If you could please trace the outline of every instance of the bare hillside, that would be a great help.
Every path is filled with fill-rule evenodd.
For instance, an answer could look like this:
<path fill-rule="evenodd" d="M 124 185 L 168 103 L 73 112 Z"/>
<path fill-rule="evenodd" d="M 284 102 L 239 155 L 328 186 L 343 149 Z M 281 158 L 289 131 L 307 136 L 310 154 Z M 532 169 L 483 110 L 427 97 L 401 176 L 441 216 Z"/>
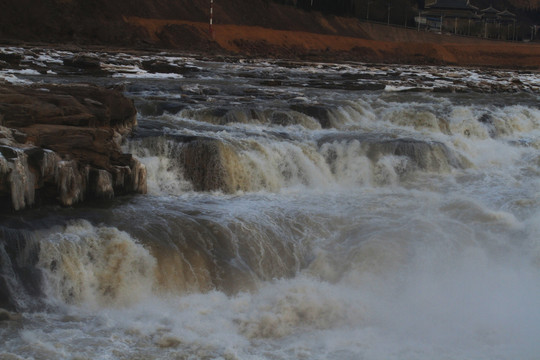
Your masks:
<path fill-rule="evenodd" d="M 239 54 L 243 56 L 254 56 L 331 61 L 345 60 L 396 63 L 446 64 L 468 66 L 487 66 L 538 69 L 539 65 L 540 45 L 494 41 L 437 34 L 370 23 L 349 17 L 325 16 L 318 12 L 308 12 L 266 0 L 216 0 L 214 13 L 215 37 L 210 36 L 208 23 L 210 2 L 206 0 L 97 0 L 90 2 L 82 0 L 0 0 L 0 42 L 18 44 L 22 42 L 85 46 L 92 45 L 138 49 L 172 49 L 182 51 L 193 51 L 210 54 Z"/>

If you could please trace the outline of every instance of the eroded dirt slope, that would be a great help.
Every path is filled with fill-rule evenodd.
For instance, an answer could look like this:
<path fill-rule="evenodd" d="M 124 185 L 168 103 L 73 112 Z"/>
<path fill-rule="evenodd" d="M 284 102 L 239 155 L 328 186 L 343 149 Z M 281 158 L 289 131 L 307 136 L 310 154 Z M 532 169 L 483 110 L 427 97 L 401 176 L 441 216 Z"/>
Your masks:
<path fill-rule="evenodd" d="M 0 0 L 0 41 L 4 43 L 38 42 L 84 45 L 119 46 L 131 48 L 158 49 L 165 48 L 214 54 L 222 53 L 331 61 L 349 60 L 397 63 L 446 64 L 469 66 L 488 66 L 538 69 L 540 62 L 540 45 L 511 43 L 442 35 L 363 22 L 353 18 L 325 17 L 316 12 L 306 12 L 263 0 L 220 0 L 215 2 L 215 39 L 211 38 L 208 30 L 209 0 L 117 0 L 113 1 L 97 0 L 91 2 L 80 0 Z"/>

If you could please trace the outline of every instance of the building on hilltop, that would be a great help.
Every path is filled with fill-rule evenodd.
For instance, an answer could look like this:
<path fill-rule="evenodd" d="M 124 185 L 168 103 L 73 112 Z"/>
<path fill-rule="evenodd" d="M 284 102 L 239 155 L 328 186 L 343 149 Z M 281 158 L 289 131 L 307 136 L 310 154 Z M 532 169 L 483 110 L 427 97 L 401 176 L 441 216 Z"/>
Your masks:
<path fill-rule="evenodd" d="M 488 38 L 493 38 L 511 40 L 515 40 L 516 30 L 516 15 L 506 10 L 500 11 L 490 6 L 489 7 L 480 11 L 482 17 L 483 29 L 483 37 Z M 506 32 L 502 29 L 506 25 Z"/>
<path fill-rule="evenodd" d="M 415 19 L 419 30 L 422 29 L 444 33 L 448 33 L 479 36 L 487 38 L 493 38 L 510 40 L 515 38 L 516 15 L 507 10 L 503 11 L 499 11 L 491 6 L 482 10 L 471 4 L 469 0 L 433 0 L 431 1 L 426 1 L 424 9 L 420 11 L 418 15 Z M 506 32 L 502 27 L 506 25 Z"/>
<path fill-rule="evenodd" d="M 416 20 L 418 27 L 441 32 L 452 32 L 458 34 L 470 35 L 471 25 L 481 20 L 478 8 L 470 4 L 469 0 L 437 0 L 430 3 L 426 2 L 424 10 L 420 12 Z"/>
<path fill-rule="evenodd" d="M 512 24 L 516 22 L 516 15 L 512 13 L 507 10 L 503 10 L 505 11 L 500 12 L 496 15 L 498 15 L 499 22 L 502 24 Z"/>
<path fill-rule="evenodd" d="M 515 40 L 516 34 L 516 15 L 506 10 L 503 11 L 498 13 L 499 29 L 499 37 L 503 36 L 507 39 Z M 504 34 L 504 26 L 506 26 L 506 34 Z"/>

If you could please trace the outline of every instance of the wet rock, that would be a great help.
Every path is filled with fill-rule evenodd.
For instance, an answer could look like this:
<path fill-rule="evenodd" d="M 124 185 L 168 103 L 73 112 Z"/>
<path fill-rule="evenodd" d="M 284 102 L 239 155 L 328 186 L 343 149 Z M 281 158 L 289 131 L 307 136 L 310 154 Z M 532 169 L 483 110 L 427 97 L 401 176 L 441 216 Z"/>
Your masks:
<path fill-rule="evenodd" d="M 179 64 L 168 62 L 161 60 L 148 60 L 142 62 L 142 68 L 147 71 L 151 73 L 177 74 L 184 75 L 194 72 L 198 72 L 201 70 L 196 67 L 183 64 Z"/>
<path fill-rule="evenodd" d="M 486 113 L 481 116 L 478 120 L 481 123 L 487 128 L 489 135 L 493 138 L 497 136 L 497 130 L 495 126 L 493 118 L 490 114 Z"/>
<path fill-rule="evenodd" d="M 511 81 L 512 84 L 521 85 L 523 85 L 523 82 L 518 78 L 512 78 Z"/>
<path fill-rule="evenodd" d="M 434 87 L 432 91 L 435 93 L 451 93 L 455 91 L 455 88 L 454 88 L 450 86 L 440 86 L 438 87 Z"/>
<path fill-rule="evenodd" d="M 137 159 L 132 157 L 126 165 L 117 165 L 112 167 L 110 171 L 113 177 L 113 186 L 115 195 L 123 195 L 133 193 L 145 194 L 147 191 L 147 185 L 146 181 L 147 175 L 146 167 Z"/>
<path fill-rule="evenodd" d="M 49 125 L 42 124 L 24 128 L 31 142 L 37 146 L 53 150 L 61 156 L 79 160 L 97 167 L 107 169 L 110 167 L 112 158 L 121 154 L 121 151 L 115 141 L 115 131 L 110 128 L 77 127 L 60 125 Z"/>
<path fill-rule="evenodd" d="M 209 96 L 218 95 L 220 91 L 216 88 L 203 88 L 201 91 L 203 95 Z"/>
<path fill-rule="evenodd" d="M 291 106 L 291 109 L 309 116 L 317 120 L 320 124 L 322 128 L 331 128 L 332 126 L 330 119 L 329 113 L 329 109 L 322 105 L 295 104 Z"/>
<path fill-rule="evenodd" d="M 317 81 L 313 80 L 309 82 L 309 87 L 321 88 L 326 89 L 338 89 L 354 91 L 358 91 L 367 90 L 371 91 L 384 90 L 386 86 L 384 82 L 375 82 L 343 81 Z"/>
<path fill-rule="evenodd" d="M 176 156 L 183 171 L 184 176 L 186 180 L 190 181 L 195 191 L 221 191 L 227 193 L 233 193 L 240 190 L 246 191 L 251 189 L 251 175 L 243 167 L 237 152 L 233 145 L 225 143 L 217 139 L 203 137 L 189 136 L 175 136 L 174 139 L 179 145 Z"/>
<path fill-rule="evenodd" d="M 18 154 L 15 148 L 8 146 L 0 146 L 0 153 L 5 159 L 10 160 L 15 159 L 19 156 L 16 154 Z"/>
<path fill-rule="evenodd" d="M 9 291 L 8 285 L 4 276 L 0 276 L 0 308 L 9 309 L 13 308 L 14 304 L 12 303 L 11 298 Z"/>
<path fill-rule="evenodd" d="M 213 124 L 222 125 L 232 122 L 236 122 L 236 119 L 234 115 L 234 112 L 229 109 L 225 108 L 205 108 L 201 109 L 188 109 L 184 111 L 185 116 L 189 118 L 194 118 L 200 121 Z"/>
<path fill-rule="evenodd" d="M 153 73 L 169 73 L 182 74 L 182 68 L 174 64 L 168 62 L 155 60 L 142 61 L 142 68 L 147 71 Z"/>
<path fill-rule="evenodd" d="M 215 117 L 222 117 L 226 116 L 229 111 L 229 109 L 225 108 L 211 108 L 213 109 L 208 109 L 208 115 Z"/>
<path fill-rule="evenodd" d="M 136 124 L 136 111 L 132 101 L 124 97 L 119 91 L 90 85 L 41 85 L 37 87 L 0 86 L 1 141 L 0 150 L 0 197 L 10 197 L 12 209 L 19 210 L 34 204 L 37 196 L 41 201 L 56 201 L 63 205 L 72 205 L 88 198 L 111 198 L 117 194 L 146 193 L 146 172 L 143 166 L 129 154 L 123 154 L 120 145 L 123 136 L 129 133 Z"/>
<path fill-rule="evenodd" d="M 123 127 L 131 128 L 136 122 L 135 116 L 136 112 L 132 101 L 124 97 L 120 92 L 92 85 L 80 84 L 61 85 L 41 84 L 43 85 L 26 87 L 4 86 L 0 87 L 0 113 L 3 119 L 1 125 L 18 129 L 37 124 L 60 125 L 82 127 L 91 127 L 110 126 L 121 132 Z"/>
<path fill-rule="evenodd" d="M 375 159 L 382 154 L 389 154 L 399 156 L 405 156 L 412 160 L 418 167 L 425 170 L 436 171 L 448 170 L 452 167 L 463 167 L 458 159 L 443 143 L 437 142 L 426 142 L 413 139 L 392 139 L 374 143 L 370 147 L 368 154 L 370 158 Z"/>
<path fill-rule="evenodd" d="M 23 143 L 23 144 L 27 142 L 27 138 L 28 138 L 27 134 L 24 133 L 15 129 L 11 129 L 11 133 L 15 141 L 19 143 Z M 2 123 L 2 119 L 0 117 L 0 124 Z"/>
<path fill-rule="evenodd" d="M 39 260 L 39 244 L 30 232 L 23 229 L 13 229 L 5 227 L 0 227 L 0 311 L 4 320 L 17 320 L 19 316 L 10 312 L 25 309 L 35 308 L 38 304 L 38 298 L 42 293 L 42 276 L 40 272 L 36 267 Z"/>
<path fill-rule="evenodd" d="M 157 116 L 162 115 L 165 113 L 176 114 L 182 110 L 186 107 L 186 103 L 176 101 L 160 100 L 150 100 L 140 99 L 136 101 L 136 105 L 138 110 L 140 114 L 147 116 Z"/>
<path fill-rule="evenodd" d="M 478 120 L 479 122 L 484 124 L 491 125 L 493 124 L 493 119 L 491 115 L 486 113 L 487 114 L 483 114 Z"/>
<path fill-rule="evenodd" d="M 66 66 L 72 67 L 80 69 L 91 70 L 101 70 L 101 61 L 96 55 L 83 53 L 82 54 L 78 54 L 72 57 L 63 59 L 63 64 Z"/>
<path fill-rule="evenodd" d="M 8 64 L 11 66 L 18 66 L 23 58 L 22 54 L 0 52 L 0 61 Z"/>
<path fill-rule="evenodd" d="M 191 181 L 196 191 L 210 191 L 221 190 L 226 191 L 230 190 L 227 179 L 228 175 L 223 163 L 222 144 L 217 140 L 201 138 L 203 139 L 195 139 L 185 144 L 183 147 L 180 160 L 185 173 L 186 178 Z"/>
<path fill-rule="evenodd" d="M 263 86 L 269 86 L 278 87 L 283 85 L 283 81 L 279 80 L 275 80 L 273 79 L 271 80 L 265 80 L 260 82 L 259 84 Z"/>
<path fill-rule="evenodd" d="M 346 72 L 341 74 L 341 77 L 345 79 L 354 80 L 367 79 L 372 80 L 378 77 L 374 74 L 370 73 L 354 73 Z"/>
<path fill-rule="evenodd" d="M 269 119 L 271 123 L 276 125 L 285 126 L 292 124 L 294 122 L 290 114 L 286 112 L 279 111 L 275 111 L 274 113 L 273 111 Z"/>
<path fill-rule="evenodd" d="M 89 182 L 90 186 L 89 190 L 92 195 L 97 198 L 105 198 L 109 199 L 114 197 L 113 182 L 113 177 L 111 173 L 105 170 L 97 169 L 91 169 L 89 172 Z"/>
<path fill-rule="evenodd" d="M 162 112 L 160 113 L 162 114 L 166 112 L 172 114 L 176 114 L 178 113 L 186 107 L 186 105 L 182 103 L 176 102 L 172 102 L 166 101 L 168 102 L 163 102 L 158 104 L 158 112 Z"/>

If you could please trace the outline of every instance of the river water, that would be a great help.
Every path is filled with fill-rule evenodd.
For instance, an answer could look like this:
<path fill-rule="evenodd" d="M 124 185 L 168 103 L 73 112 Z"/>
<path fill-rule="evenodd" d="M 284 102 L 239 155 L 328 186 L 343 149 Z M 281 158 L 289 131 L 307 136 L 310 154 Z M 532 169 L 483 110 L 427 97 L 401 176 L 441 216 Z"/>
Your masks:
<path fill-rule="evenodd" d="M 20 243 L 19 269 L 31 263 L 31 278 L 41 278 L 40 293 L 26 291 L 21 271 L 10 272 L 18 310 L 0 323 L 0 359 L 537 359 L 540 353 L 540 83 L 537 74 L 452 68 L 284 63 L 240 60 L 224 61 L 160 55 L 160 60 L 182 67 L 182 75 L 142 71 L 141 61 L 151 59 L 122 54 L 108 55 L 104 74 L 61 73 L 61 59 L 67 52 L 26 53 L 26 61 L 50 67 L 47 75 L 30 70 L 4 71 L 3 78 L 13 82 L 91 81 L 103 85 L 122 84 L 138 108 L 139 127 L 123 146 L 147 165 L 149 194 L 66 208 L 52 206 L 2 215 L 0 235 L 6 243 Z M 0 247 L 5 274 L 10 274 L 6 250 Z"/>

